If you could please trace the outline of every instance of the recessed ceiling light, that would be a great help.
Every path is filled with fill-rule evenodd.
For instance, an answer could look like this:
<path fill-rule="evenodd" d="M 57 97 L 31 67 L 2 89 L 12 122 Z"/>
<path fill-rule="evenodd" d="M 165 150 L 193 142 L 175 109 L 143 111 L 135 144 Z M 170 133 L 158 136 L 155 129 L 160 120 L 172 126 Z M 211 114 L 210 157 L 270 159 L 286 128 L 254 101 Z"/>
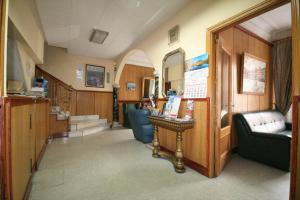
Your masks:
<path fill-rule="evenodd" d="M 105 40 L 109 34 L 109 32 L 103 31 L 98 29 L 94 29 L 90 38 L 90 42 L 98 43 L 99 44 L 103 44 Z"/>

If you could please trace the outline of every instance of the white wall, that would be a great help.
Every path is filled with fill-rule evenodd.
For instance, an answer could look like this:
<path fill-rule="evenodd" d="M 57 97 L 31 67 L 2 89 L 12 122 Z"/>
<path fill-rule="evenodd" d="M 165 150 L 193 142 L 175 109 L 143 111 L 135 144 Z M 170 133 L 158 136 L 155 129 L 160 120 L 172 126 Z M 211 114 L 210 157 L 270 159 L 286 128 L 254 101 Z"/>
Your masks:
<path fill-rule="evenodd" d="M 44 64 L 40 66 L 46 71 L 52 75 L 63 81 L 69 85 L 72 85 L 75 89 L 80 90 L 108 91 L 112 91 L 112 85 L 114 81 L 114 67 L 115 63 L 113 60 L 93 58 L 89 57 L 75 55 L 68 53 L 66 49 L 60 48 L 55 47 L 46 45 L 45 48 L 45 53 Z M 105 88 L 85 87 L 85 75 L 82 81 L 76 80 L 76 69 L 79 65 L 81 67 L 85 70 L 86 64 L 90 64 L 100 66 L 105 66 L 105 75 L 108 71 L 110 74 L 110 84 L 107 83 L 107 77 L 105 77 Z"/>
<path fill-rule="evenodd" d="M 24 45 L 18 41 L 11 38 L 8 38 L 7 47 L 7 80 L 18 80 L 23 82 L 24 84 L 24 88 L 29 91 L 32 85 L 32 82 L 34 75 L 35 64 L 33 60 L 27 53 L 24 48 Z"/>
<path fill-rule="evenodd" d="M 144 40 L 133 46 L 133 48 L 128 50 L 137 49 L 144 51 L 151 61 L 156 70 L 161 74 L 163 56 L 169 52 L 181 47 L 186 52 L 186 60 L 206 52 L 206 33 L 208 28 L 253 6 L 263 1 L 264 0 L 253 0 L 249 1 L 241 0 L 192 0 L 189 4 L 180 11 L 173 17 L 160 26 L 156 31 L 150 33 Z M 168 30 L 176 25 L 180 25 L 180 41 L 172 45 L 168 45 Z M 161 84 L 159 85 L 161 92 Z M 123 56 L 127 54 L 124 52 Z M 161 83 L 161 75 L 160 77 L 160 83 Z"/>
<path fill-rule="evenodd" d="M 30 50 L 30 56 L 34 59 L 35 63 L 40 64 L 43 62 L 44 50 L 44 42 L 45 42 L 43 34 L 42 29 L 38 20 L 39 20 L 35 14 L 35 10 L 34 1 L 30 0 L 9 0 L 9 6 L 8 15 L 15 27 L 22 37 L 22 38 L 28 46 Z"/>

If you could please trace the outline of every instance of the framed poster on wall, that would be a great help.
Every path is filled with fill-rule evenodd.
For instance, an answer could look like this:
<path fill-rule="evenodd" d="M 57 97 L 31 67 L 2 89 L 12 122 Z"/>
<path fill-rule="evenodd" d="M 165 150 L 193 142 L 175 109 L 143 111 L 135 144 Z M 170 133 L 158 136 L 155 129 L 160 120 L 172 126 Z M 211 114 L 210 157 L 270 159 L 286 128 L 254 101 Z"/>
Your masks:
<path fill-rule="evenodd" d="M 99 66 L 87 64 L 86 67 L 86 77 L 85 86 L 87 87 L 91 87 L 104 88 L 105 80 L 105 67 L 101 66 Z"/>
<path fill-rule="evenodd" d="M 242 58 L 242 68 L 241 73 L 242 71 L 241 84 L 241 93 L 246 94 L 253 94 L 262 95 L 265 93 L 266 81 L 266 75 L 267 61 L 264 60 L 260 58 L 254 56 L 248 53 L 244 53 Z"/>

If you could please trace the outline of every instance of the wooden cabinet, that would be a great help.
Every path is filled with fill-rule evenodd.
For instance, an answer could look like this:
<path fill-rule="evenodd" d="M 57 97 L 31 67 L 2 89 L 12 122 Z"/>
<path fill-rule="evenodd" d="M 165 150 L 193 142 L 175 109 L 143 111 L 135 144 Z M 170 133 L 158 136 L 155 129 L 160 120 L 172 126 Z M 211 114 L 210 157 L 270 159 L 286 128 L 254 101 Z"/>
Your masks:
<path fill-rule="evenodd" d="M 5 199 L 14 200 L 22 200 L 26 194 L 28 186 L 29 186 L 32 174 L 35 170 L 45 148 L 48 135 L 48 100 L 36 100 L 28 98 L 15 98 L 9 97 L 4 100 L 5 118 L 5 133 L 1 136 L 2 141 L 4 141 L 5 151 L 2 152 L 2 157 L 4 157 L 5 173 L 4 181 L 5 189 Z"/>
<path fill-rule="evenodd" d="M 22 199 L 25 192 L 28 181 L 30 179 L 32 166 L 31 163 L 31 148 L 30 146 L 31 142 L 30 119 L 30 113 L 31 105 L 25 105 L 23 106 L 11 107 L 11 164 L 12 186 L 12 191 L 14 199 Z"/>

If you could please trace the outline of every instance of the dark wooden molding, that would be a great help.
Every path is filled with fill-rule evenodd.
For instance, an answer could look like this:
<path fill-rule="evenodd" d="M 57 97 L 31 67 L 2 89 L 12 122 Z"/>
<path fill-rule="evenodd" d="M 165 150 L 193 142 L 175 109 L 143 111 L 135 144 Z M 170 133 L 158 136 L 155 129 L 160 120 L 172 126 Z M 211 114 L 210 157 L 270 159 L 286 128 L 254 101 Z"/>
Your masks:
<path fill-rule="evenodd" d="M 77 92 L 88 92 L 101 93 L 112 93 L 112 91 L 105 91 L 91 90 L 79 90 L 73 89 Z"/>
<path fill-rule="evenodd" d="M 42 159 L 42 158 L 44 155 L 47 145 L 47 143 L 49 142 L 45 141 L 45 144 L 44 144 L 40 153 L 37 158 L 36 162 L 34 166 L 35 166 L 35 170 L 38 170 L 39 165 Z"/>
<path fill-rule="evenodd" d="M 4 108 L 3 99 L 4 98 L 0 97 L 0 148 L 1 146 L 0 151 L 1 158 L 0 161 L 0 178 L 1 194 L 0 198 L 3 199 L 5 199 L 4 195 L 5 193 L 5 158 L 4 151 L 5 153 L 4 146 L 5 148 L 4 131 L 5 133 L 4 128 Z"/>
<path fill-rule="evenodd" d="M 246 29 L 239 25 L 235 25 L 235 28 L 247 34 L 248 35 L 253 37 L 266 44 L 270 46 L 271 47 L 273 46 L 272 42 L 270 42 L 261 37 L 254 33 L 249 31 L 249 30 Z"/>
<path fill-rule="evenodd" d="M 54 137 L 55 139 L 58 138 L 68 138 L 69 133 L 67 132 L 61 132 L 59 133 L 55 133 L 51 135 L 53 139 Z"/>
<path fill-rule="evenodd" d="M 206 98 L 205 100 L 207 103 L 207 128 L 206 126 L 207 132 L 207 156 L 206 154 L 207 158 L 207 168 L 209 172 L 210 166 L 210 151 L 211 153 L 210 149 L 211 137 L 211 133 L 210 129 L 211 125 L 210 122 L 211 124 L 211 111 L 210 98 Z M 210 174 L 206 175 L 209 176 L 209 175 Z"/>
<path fill-rule="evenodd" d="M 11 106 L 17 106 L 30 104 L 35 103 L 43 103 L 51 101 L 47 98 L 38 98 L 23 96 L 7 96 L 9 97 L 4 97 L 4 102 L 8 102 L 8 100 L 11 104 Z"/>
<path fill-rule="evenodd" d="M 298 142 L 298 136 L 299 126 L 298 122 L 299 120 L 299 116 L 300 96 L 294 96 L 293 100 L 293 104 L 292 125 L 292 151 L 291 149 L 292 154 L 291 158 L 292 160 L 291 165 L 292 163 L 291 170 L 290 189 L 290 200 L 295 200 L 296 198 L 297 178 L 297 165 L 298 159 L 297 161 L 298 154 L 297 156 Z"/>
<path fill-rule="evenodd" d="M 203 175 L 208 177 L 208 168 L 205 167 L 185 157 L 184 156 L 183 160 L 186 166 L 187 166 L 193 169 Z M 161 146 L 160 147 L 162 150 L 167 152 L 171 154 L 174 154 L 174 151 L 171 150 Z"/>

